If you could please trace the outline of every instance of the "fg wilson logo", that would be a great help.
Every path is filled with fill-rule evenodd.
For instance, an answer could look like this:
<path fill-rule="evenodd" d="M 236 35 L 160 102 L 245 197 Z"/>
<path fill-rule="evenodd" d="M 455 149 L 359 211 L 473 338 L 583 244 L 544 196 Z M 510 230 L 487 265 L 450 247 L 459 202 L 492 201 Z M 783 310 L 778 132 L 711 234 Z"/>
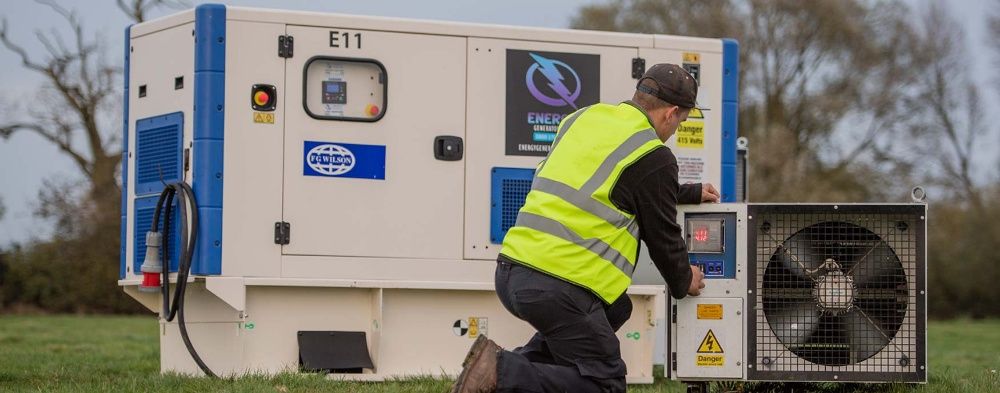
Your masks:
<path fill-rule="evenodd" d="M 386 147 L 382 145 L 375 145 L 355 144 L 325 141 L 305 141 L 303 148 L 303 175 L 310 176 L 380 180 L 385 180 Z"/>
<path fill-rule="evenodd" d="M 574 69 L 562 61 L 546 58 L 533 53 L 529 53 L 534 62 L 528 69 L 525 76 L 526 86 L 531 95 L 540 102 L 555 107 L 569 106 L 578 110 L 576 101 L 580 96 L 582 88 L 581 79 Z M 543 80 L 547 81 L 546 86 L 549 94 L 543 92 L 536 84 L 536 73 L 541 74 Z M 573 80 L 572 86 L 575 88 L 571 91 L 566 85 L 567 77 Z"/>
<path fill-rule="evenodd" d="M 307 154 L 306 161 L 310 168 L 322 175 L 331 176 L 336 176 L 344 174 L 351 171 L 355 165 L 355 157 L 353 153 L 345 147 L 334 144 L 322 144 L 312 148 Z"/>

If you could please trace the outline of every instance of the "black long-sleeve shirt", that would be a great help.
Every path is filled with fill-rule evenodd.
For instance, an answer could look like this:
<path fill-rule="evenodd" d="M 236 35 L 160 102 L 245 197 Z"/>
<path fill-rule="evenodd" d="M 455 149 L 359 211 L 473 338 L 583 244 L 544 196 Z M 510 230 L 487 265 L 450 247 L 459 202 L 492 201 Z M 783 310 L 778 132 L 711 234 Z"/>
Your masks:
<path fill-rule="evenodd" d="M 677 299 L 683 298 L 687 293 L 692 278 L 688 257 L 686 244 L 682 236 L 681 228 L 677 221 L 677 204 L 697 204 L 701 202 L 702 184 L 678 185 L 678 166 L 676 158 L 669 148 L 663 146 L 656 149 L 632 164 L 622 172 L 610 195 L 610 199 L 620 209 L 636 215 L 641 239 L 647 246 L 651 259 L 667 283 L 671 296 Z"/>

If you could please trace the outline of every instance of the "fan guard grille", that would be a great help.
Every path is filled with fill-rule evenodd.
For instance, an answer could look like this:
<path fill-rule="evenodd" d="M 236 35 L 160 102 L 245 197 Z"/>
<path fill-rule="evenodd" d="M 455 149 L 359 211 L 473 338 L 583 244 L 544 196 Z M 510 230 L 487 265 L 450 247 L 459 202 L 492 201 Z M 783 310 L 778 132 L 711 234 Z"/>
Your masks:
<path fill-rule="evenodd" d="M 757 376 L 768 375 L 772 379 L 794 380 L 793 374 L 805 372 L 814 380 L 907 380 L 911 378 L 886 377 L 884 373 L 912 373 L 922 375 L 918 368 L 923 365 L 924 315 L 923 295 L 917 296 L 923 288 L 923 214 L 907 214 L 867 205 L 836 209 L 831 206 L 805 205 L 770 205 L 751 209 L 750 230 L 751 242 L 749 270 L 752 291 L 750 327 L 751 363 Z"/>

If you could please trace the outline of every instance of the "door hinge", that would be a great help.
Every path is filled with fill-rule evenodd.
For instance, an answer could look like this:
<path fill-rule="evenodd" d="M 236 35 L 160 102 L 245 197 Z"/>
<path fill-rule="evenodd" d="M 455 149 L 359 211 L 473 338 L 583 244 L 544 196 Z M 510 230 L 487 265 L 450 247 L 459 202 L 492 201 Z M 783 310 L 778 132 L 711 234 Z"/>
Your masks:
<path fill-rule="evenodd" d="M 289 35 L 280 35 L 278 38 L 278 56 L 282 58 L 292 58 L 294 53 L 294 38 Z"/>
<path fill-rule="evenodd" d="M 672 305 L 671 310 L 671 323 L 676 323 L 677 321 L 677 307 L 676 305 Z"/>
<path fill-rule="evenodd" d="M 274 226 L 274 240 L 275 244 L 286 245 L 290 243 L 290 224 L 287 222 L 280 221 L 282 222 L 276 222 Z"/>
<path fill-rule="evenodd" d="M 646 68 L 645 67 L 645 59 L 637 57 L 632 59 L 632 78 L 637 80 L 641 78 L 645 72 Z"/>
<path fill-rule="evenodd" d="M 670 355 L 671 361 L 671 370 L 676 372 L 677 368 L 677 353 L 675 352 L 671 352 L 671 357 Z"/>

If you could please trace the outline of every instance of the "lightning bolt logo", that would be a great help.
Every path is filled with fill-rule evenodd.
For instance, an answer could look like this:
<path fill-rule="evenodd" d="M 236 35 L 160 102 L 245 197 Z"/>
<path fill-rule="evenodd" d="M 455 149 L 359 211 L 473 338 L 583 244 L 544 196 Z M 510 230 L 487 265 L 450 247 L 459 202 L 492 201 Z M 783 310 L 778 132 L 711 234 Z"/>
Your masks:
<path fill-rule="evenodd" d="M 575 109 L 579 109 L 575 103 L 576 99 L 580 97 L 581 87 L 580 78 L 574 70 L 562 61 L 546 58 L 530 52 L 529 54 L 535 63 L 530 66 L 526 73 L 526 84 L 530 93 L 537 99 L 542 102 L 551 106 L 564 106 L 568 105 Z M 534 80 L 534 74 L 537 72 L 541 73 L 544 78 L 548 81 L 547 85 L 551 91 L 555 93 L 557 97 L 551 97 L 541 92 L 537 87 Z M 560 68 L 567 70 L 570 75 L 574 78 L 575 86 L 575 91 L 571 92 L 564 82 L 565 78 Z"/>

